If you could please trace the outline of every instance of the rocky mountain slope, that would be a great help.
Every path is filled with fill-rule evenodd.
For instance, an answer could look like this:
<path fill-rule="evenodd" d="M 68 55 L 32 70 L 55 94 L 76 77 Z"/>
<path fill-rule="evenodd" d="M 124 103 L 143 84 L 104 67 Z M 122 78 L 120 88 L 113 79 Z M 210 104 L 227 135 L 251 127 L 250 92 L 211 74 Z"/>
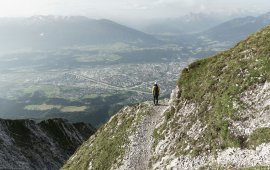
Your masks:
<path fill-rule="evenodd" d="M 60 168 L 68 157 L 73 154 L 77 147 L 79 146 L 95 132 L 95 130 L 91 125 L 83 123 L 76 123 L 72 124 L 62 119 L 52 119 L 44 121 L 37 123 L 31 120 L 8 120 L 0 119 L 0 169 L 49 169 L 51 170 Z"/>
<path fill-rule="evenodd" d="M 212 57 L 196 61 L 183 70 L 177 84 L 177 88 L 173 91 L 169 102 L 163 101 L 161 106 L 153 106 L 148 102 L 132 107 L 125 107 L 76 151 L 74 155 L 69 159 L 62 169 L 223 169 L 238 169 L 242 168 L 253 169 L 266 169 L 270 167 L 270 59 L 270 26 L 252 35 L 229 50 Z"/>

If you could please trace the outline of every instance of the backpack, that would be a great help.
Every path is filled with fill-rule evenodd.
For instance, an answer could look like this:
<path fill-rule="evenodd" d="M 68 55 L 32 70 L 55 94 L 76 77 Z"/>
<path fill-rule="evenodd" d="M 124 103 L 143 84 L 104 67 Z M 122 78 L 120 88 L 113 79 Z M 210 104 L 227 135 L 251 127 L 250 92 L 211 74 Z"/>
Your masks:
<path fill-rule="evenodd" d="M 154 85 L 153 94 L 155 95 L 159 95 L 159 90 L 158 85 Z"/>

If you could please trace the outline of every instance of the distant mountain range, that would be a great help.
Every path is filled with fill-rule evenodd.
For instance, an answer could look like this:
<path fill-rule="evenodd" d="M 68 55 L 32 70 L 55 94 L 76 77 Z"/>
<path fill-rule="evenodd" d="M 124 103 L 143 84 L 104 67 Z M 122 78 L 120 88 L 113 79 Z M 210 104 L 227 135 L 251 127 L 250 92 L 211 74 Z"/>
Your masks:
<path fill-rule="evenodd" d="M 156 37 L 164 42 L 180 44 L 184 46 L 195 46 L 200 47 L 215 48 L 211 46 L 221 46 L 225 49 L 231 47 L 236 43 L 240 41 L 250 34 L 255 32 L 270 24 L 270 12 L 261 15 L 256 17 L 252 16 L 241 17 L 232 19 L 225 22 L 220 22 L 223 19 L 217 20 L 216 22 L 212 22 L 210 17 L 203 16 L 198 14 L 192 17 L 188 15 L 186 19 L 181 18 L 181 22 L 175 20 L 174 23 L 168 24 L 163 24 L 166 28 L 168 32 L 167 34 L 161 30 L 164 27 L 157 28 L 162 32 L 157 32 Z M 190 27 L 188 29 L 187 25 L 188 21 L 193 24 L 193 25 L 197 30 Z M 176 29 L 172 30 L 167 29 L 167 28 L 172 26 Z M 181 31 L 181 29 L 186 27 L 186 31 Z M 208 26 L 202 26 L 208 23 Z M 213 21 L 215 18 L 213 15 Z M 216 24 L 216 26 L 212 26 Z M 202 30 L 207 29 L 204 31 Z M 219 22 L 221 23 L 217 24 Z"/>
<path fill-rule="evenodd" d="M 201 32 L 211 28 L 226 21 L 226 18 L 224 17 L 214 15 L 199 13 L 190 13 L 190 14 L 180 17 L 176 18 L 160 19 L 149 21 L 149 23 L 141 29 L 145 32 L 152 34 L 171 35 L 178 35 L 190 33 Z"/>
<path fill-rule="evenodd" d="M 67 46 L 97 44 L 107 44 L 119 42 L 146 45 L 157 44 L 161 42 L 152 36 L 116 23 L 112 21 L 103 19 L 101 20 L 95 20 L 79 16 L 66 17 L 48 16 L 35 16 L 28 18 L 0 18 L 0 39 L 1 49 L 28 48 L 53 48 Z"/>
<path fill-rule="evenodd" d="M 44 121 L 37 123 L 31 120 L 8 120 L 0 119 L 0 169 L 59 169 L 69 156 L 86 140 L 96 131 L 90 124 L 80 123 L 76 123 L 72 124 L 62 119 L 52 119 Z"/>
<path fill-rule="evenodd" d="M 230 20 L 208 30 L 199 34 L 199 36 L 205 37 L 212 40 L 223 42 L 232 42 L 234 43 L 239 41 L 246 37 L 248 35 L 259 30 L 260 29 L 270 24 L 270 12 L 267 13 L 257 17 L 247 16 L 249 17 L 238 18 Z"/>
<path fill-rule="evenodd" d="M 226 17 L 216 16 L 208 14 L 194 13 L 178 18 L 153 21 L 149 22 L 148 25 L 141 29 L 143 32 L 128 27 L 109 20 L 104 19 L 98 20 L 90 19 L 86 17 L 78 16 L 63 17 L 59 16 L 35 16 L 28 18 L 0 18 L 0 50 L 21 49 L 28 48 L 26 49 L 55 48 L 70 46 L 91 45 L 98 45 L 111 44 L 119 42 L 123 43 L 127 43 L 140 46 L 146 46 L 159 45 L 168 42 L 166 37 L 163 43 L 164 37 L 154 36 L 149 34 L 165 35 L 176 36 L 171 38 L 173 43 L 176 41 L 198 41 L 198 39 L 193 37 L 200 37 L 200 39 L 208 39 L 221 42 L 238 42 L 249 34 L 256 31 L 270 23 L 270 12 L 263 15 L 256 17 L 251 16 L 233 19 L 226 22 Z"/>

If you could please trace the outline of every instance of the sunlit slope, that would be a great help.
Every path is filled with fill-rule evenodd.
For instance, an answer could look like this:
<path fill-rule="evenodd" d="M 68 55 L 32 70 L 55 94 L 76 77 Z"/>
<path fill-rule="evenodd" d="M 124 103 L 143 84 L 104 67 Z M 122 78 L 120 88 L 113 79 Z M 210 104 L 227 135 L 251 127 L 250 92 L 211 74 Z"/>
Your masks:
<path fill-rule="evenodd" d="M 268 160 L 262 157 L 267 157 L 269 153 L 260 152 L 260 148 L 269 150 L 270 120 L 270 55 L 270 27 L 266 27 L 260 31 L 251 35 L 245 40 L 239 43 L 233 48 L 229 50 L 218 54 L 212 57 L 196 61 L 183 70 L 178 81 L 178 87 L 175 93 L 174 103 L 169 111 L 165 113 L 164 117 L 166 121 L 156 129 L 156 141 L 153 165 L 155 167 L 169 165 L 173 167 L 176 166 L 194 168 L 216 164 L 222 164 L 219 166 L 226 166 L 230 165 L 238 167 L 244 167 L 267 164 Z M 231 154 L 227 153 L 229 148 L 236 148 L 241 149 L 236 151 L 232 149 Z M 170 142 L 165 147 L 160 144 L 166 142 Z M 168 158 L 162 160 L 165 155 Z M 264 143 L 269 144 L 264 147 Z M 253 151 L 255 148 L 257 152 Z"/>

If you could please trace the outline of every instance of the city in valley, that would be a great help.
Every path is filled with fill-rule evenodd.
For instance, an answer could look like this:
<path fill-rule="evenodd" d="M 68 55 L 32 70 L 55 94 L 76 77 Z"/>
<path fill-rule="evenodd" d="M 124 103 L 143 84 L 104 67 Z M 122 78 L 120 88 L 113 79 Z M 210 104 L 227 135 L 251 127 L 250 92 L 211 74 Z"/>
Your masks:
<path fill-rule="evenodd" d="M 7 118 L 30 118 L 38 121 L 49 118 L 62 117 L 72 121 L 82 121 L 91 123 L 95 126 L 99 126 L 124 105 L 133 104 L 152 99 L 151 89 L 155 81 L 157 81 L 161 90 L 160 98 L 164 98 L 170 96 L 171 90 L 175 88 L 177 79 L 181 70 L 200 55 L 214 53 L 200 47 L 191 47 L 185 48 L 178 45 L 169 45 L 158 47 L 145 48 L 132 46 L 120 43 L 109 46 L 92 46 L 72 47 L 64 49 L 41 51 L 22 51 L 5 54 L 0 57 L 1 63 L 0 83 L 1 113 L 2 117 Z"/>

